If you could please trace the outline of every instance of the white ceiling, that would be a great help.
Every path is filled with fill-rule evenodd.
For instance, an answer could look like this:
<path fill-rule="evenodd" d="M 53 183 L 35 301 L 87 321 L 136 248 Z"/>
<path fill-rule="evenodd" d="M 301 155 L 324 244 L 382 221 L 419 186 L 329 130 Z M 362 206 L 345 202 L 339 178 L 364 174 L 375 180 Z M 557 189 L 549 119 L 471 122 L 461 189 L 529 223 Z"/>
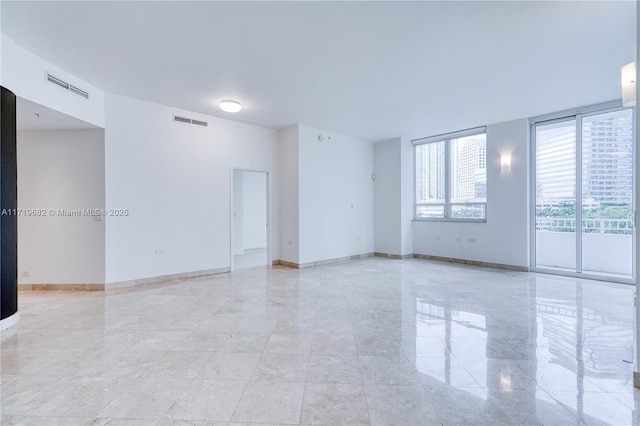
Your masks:
<path fill-rule="evenodd" d="M 634 1 L 611 2 L 266 2 L 2 2 L 2 31 L 23 47 L 105 91 L 272 128 L 281 128 L 297 123 L 374 141 L 400 136 L 417 137 L 550 112 L 620 98 L 620 66 L 635 60 L 636 18 Z M 220 112 L 216 101 L 228 98 L 240 100 L 245 108 L 236 115 Z"/>
<path fill-rule="evenodd" d="M 16 104 L 17 126 L 17 130 L 68 130 L 91 129 L 99 129 L 96 126 L 78 119 L 22 98 L 18 97 Z"/>

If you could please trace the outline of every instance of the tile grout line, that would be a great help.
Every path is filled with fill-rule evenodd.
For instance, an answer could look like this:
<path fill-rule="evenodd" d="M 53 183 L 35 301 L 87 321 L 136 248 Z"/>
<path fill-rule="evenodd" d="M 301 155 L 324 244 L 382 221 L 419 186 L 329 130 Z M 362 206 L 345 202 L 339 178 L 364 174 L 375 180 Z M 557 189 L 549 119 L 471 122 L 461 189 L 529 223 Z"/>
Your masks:
<path fill-rule="evenodd" d="M 360 372 L 360 376 L 363 395 L 364 395 L 365 403 L 367 409 L 367 413 L 369 420 L 369 426 L 372 422 L 372 417 L 371 410 L 369 404 L 369 399 L 365 388 L 364 377 L 364 373 L 362 369 L 362 364 L 360 361 L 360 353 L 357 342 L 356 343 L 355 328 L 353 322 L 353 308 L 351 307 L 351 303 L 349 303 L 350 307 L 349 308 L 349 316 L 351 324 L 352 332 L 354 339 L 354 344 L 356 351 L 356 358 Z"/>

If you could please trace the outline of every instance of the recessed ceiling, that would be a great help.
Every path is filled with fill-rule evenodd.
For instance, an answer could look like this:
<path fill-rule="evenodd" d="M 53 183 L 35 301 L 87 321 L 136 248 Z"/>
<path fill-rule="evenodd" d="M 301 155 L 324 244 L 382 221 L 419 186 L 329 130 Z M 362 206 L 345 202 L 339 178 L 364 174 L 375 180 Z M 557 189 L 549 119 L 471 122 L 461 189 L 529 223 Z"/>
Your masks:
<path fill-rule="evenodd" d="M 69 130 L 98 129 L 98 127 L 86 122 L 22 98 L 18 97 L 16 102 L 17 130 Z"/>
<path fill-rule="evenodd" d="M 274 129 L 300 123 L 372 141 L 400 136 L 419 137 L 620 98 L 620 66 L 635 60 L 636 17 L 634 1 L 572 2 L 214 2 L 2 2 L 2 31 L 19 45 L 105 91 L 227 118 L 217 105 L 221 99 L 237 99 L 244 107 L 233 119 Z"/>

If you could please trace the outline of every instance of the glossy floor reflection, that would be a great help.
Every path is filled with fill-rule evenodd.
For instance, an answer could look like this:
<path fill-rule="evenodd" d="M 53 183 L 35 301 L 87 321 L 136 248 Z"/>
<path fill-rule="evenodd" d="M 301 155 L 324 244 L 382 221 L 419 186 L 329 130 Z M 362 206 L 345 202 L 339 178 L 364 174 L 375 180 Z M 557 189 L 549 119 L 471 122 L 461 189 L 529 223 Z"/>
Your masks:
<path fill-rule="evenodd" d="M 246 269 L 250 268 L 259 267 L 263 267 L 268 265 L 268 259 L 267 252 L 266 248 L 257 248 L 253 249 L 246 249 L 242 254 L 238 254 L 234 255 L 234 270 Z"/>
<path fill-rule="evenodd" d="M 1 336 L 1 424 L 80 424 L 295 424 L 514 425 L 635 424 L 639 393 L 631 386 L 634 326 L 633 286 L 480 268 L 421 260 L 372 259 L 300 270 L 277 267 L 252 269 L 142 288 L 109 292 L 25 292 L 20 294 L 21 323 Z"/>

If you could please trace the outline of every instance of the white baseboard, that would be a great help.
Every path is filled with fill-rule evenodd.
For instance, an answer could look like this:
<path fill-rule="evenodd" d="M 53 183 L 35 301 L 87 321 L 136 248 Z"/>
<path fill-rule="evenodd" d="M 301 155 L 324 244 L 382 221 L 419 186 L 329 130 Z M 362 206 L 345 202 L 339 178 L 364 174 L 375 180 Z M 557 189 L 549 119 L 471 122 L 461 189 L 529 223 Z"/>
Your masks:
<path fill-rule="evenodd" d="M 20 311 L 16 311 L 14 314 L 2 320 L 0 320 L 0 330 L 2 331 L 6 330 L 10 327 L 18 323 L 20 319 Z"/>

